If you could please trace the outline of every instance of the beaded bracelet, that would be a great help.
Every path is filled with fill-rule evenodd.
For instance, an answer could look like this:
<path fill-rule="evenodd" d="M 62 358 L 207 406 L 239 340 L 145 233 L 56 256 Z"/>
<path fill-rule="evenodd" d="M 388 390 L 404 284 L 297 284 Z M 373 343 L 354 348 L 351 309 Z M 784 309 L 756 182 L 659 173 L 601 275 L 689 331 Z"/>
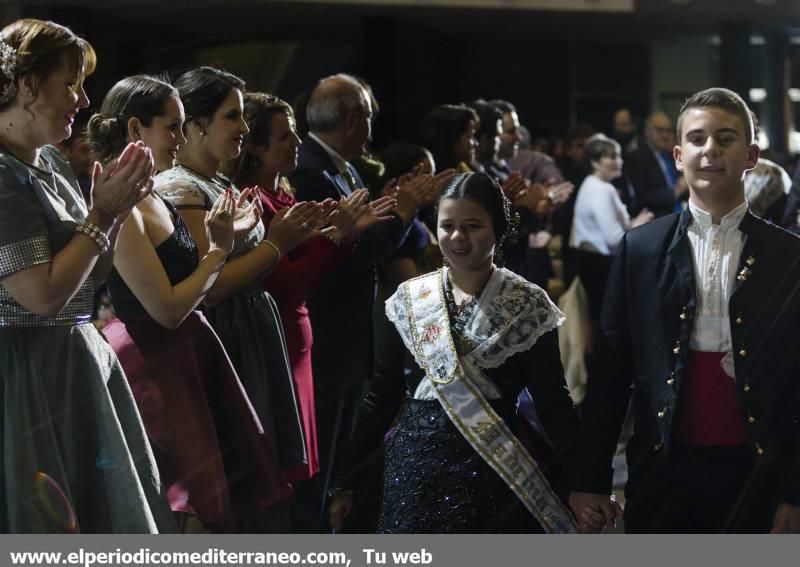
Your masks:
<path fill-rule="evenodd" d="M 278 258 L 278 260 L 280 260 L 282 256 L 281 250 L 280 249 L 275 243 L 268 239 L 264 239 L 263 242 L 264 243 L 270 246 L 274 249 L 277 254 Z"/>
<path fill-rule="evenodd" d="M 107 236 L 95 225 L 87 221 L 82 221 L 75 226 L 75 231 L 85 235 L 93 240 L 102 254 L 106 253 L 110 248 L 110 242 Z"/>

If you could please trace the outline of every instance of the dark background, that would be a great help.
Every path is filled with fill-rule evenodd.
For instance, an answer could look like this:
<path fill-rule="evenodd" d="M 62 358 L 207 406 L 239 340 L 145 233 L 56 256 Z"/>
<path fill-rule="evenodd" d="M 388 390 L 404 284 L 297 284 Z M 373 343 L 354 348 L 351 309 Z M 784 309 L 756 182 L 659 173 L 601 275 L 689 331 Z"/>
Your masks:
<path fill-rule="evenodd" d="M 672 112 L 692 90 L 718 84 L 735 89 L 747 99 L 750 87 L 763 87 L 772 93 L 763 103 L 754 105 L 770 135 L 773 150 L 790 157 L 785 139 L 794 122 L 794 104 L 775 94 L 794 86 L 795 25 L 800 24 L 800 1 L 776 0 L 768 7 L 756 0 L 693 0 L 683 7 L 672 0 L 637 0 L 634 13 L 564 12 L 487 8 L 445 8 L 420 5 L 388 7 L 246 0 L 174 0 L 104 1 L 77 0 L 48 2 L 28 1 L 0 4 L 4 23 L 25 16 L 54 19 L 90 40 L 98 53 L 99 67 L 86 86 L 95 108 L 109 87 L 123 76 L 142 72 L 178 74 L 195 65 L 211 63 L 243 76 L 249 89 L 269 91 L 291 101 L 323 76 L 344 70 L 362 77 L 372 85 L 382 108 L 374 135 L 378 147 L 393 139 L 415 139 L 418 125 L 425 112 L 436 104 L 500 97 L 516 103 L 523 122 L 536 134 L 556 134 L 579 121 L 607 131 L 613 110 L 625 105 L 641 117 L 660 106 Z M 695 57 L 705 58 L 692 83 L 683 75 L 682 65 L 698 67 Z M 667 60 L 658 49 L 666 42 L 673 47 Z M 692 52 L 698 41 L 709 47 L 701 53 Z M 662 78 L 654 85 L 654 67 Z"/>

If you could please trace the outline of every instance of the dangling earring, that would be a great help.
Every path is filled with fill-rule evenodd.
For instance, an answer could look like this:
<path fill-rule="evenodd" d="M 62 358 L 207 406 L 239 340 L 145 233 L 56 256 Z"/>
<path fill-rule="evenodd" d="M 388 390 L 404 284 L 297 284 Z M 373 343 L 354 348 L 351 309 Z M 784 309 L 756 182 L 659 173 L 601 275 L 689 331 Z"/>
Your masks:
<path fill-rule="evenodd" d="M 503 267 L 504 263 L 504 257 L 502 249 L 502 242 L 496 245 L 494 254 L 493 259 L 493 263 L 498 267 Z"/>

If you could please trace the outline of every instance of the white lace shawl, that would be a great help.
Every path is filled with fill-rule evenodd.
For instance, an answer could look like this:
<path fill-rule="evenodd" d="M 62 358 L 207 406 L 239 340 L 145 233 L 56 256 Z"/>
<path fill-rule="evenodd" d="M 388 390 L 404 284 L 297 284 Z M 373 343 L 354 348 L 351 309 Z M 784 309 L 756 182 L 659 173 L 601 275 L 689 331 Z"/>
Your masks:
<path fill-rule="evenodd" d="M 461 367 L 487 399 L 498 399 L 502 397 L 500 390 L 481 370 L 500 366 L 509 356 L 529 350 L 542 335 L 563 324 L 565 317 L 542 289 L 518 275 L 504 268 L 495 268 L 479 299 L 479 303 L 467 323 L 464 333 L 471 343 L 479 346 L 460 358 Z M 386 315 L 395 326 L 406 346 L 416 359 L 417 354 L 411 334 L 409 314 L 407 310 L 408 285 L 404 282 L 386 302 Z M 418 399 L 436 399 L 430 379 L 424 377 L 413 395 Z M 447 268 L 437 271 L 440 286 L 443 277 L 447 277 Z M 420 366 L 424 367 L 421 360 L 416 360 Z"/>

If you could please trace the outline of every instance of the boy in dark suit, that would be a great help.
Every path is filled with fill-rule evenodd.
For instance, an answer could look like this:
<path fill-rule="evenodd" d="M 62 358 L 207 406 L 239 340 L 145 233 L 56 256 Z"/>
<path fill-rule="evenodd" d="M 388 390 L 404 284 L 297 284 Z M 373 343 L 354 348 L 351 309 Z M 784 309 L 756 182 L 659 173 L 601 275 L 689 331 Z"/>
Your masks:
<path fill-rule="evenodd" d="M 688 210 L 658 219 L 626 235 L 615 260 L 604 303 L 599 341 L 584 406 L 581 464 L 573 473 L 570 502 L 583 529 L 596 530 L 613 521 L 617 511 L 608 496 L 611 490 L 611 461 L 630 397 L 633 391 L 634 434 L 628 445 L 629 482 L 626 488 L 625 528 L 629 532 L 800 532 L 800 351 L 795 344 L 800 328 L 800 239 L 749 213 L 744 195 L 743 175 L 759 161 L 750 114 L 745 102 L 732 91 L 716 88 L 698 92 L 685 102 L 678 121 L 679 144 L 673 149 L 677 169 L 685 175 L 691 192 Z"/>

